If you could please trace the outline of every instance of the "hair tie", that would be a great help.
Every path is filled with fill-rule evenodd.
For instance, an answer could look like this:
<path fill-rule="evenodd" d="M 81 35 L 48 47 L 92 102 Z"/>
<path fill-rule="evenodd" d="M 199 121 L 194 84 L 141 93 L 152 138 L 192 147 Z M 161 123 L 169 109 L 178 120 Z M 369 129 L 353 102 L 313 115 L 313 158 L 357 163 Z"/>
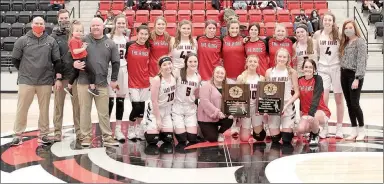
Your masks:
<path fill-rule="evenodd" d="M 158 63 L 160 67 L 162 64 L 163 63 L 167 61 L 171 61 L 172 63 L 172 61 L 171 57 L 168 56 L 161 58 Z"/>

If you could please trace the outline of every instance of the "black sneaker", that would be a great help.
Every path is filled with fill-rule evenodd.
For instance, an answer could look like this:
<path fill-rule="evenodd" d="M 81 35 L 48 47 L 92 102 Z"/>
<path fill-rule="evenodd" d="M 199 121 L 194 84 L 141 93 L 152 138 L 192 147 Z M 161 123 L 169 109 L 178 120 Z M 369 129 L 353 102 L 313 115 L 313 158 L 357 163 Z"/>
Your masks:
<path fill-rule="evenodd" d="M 99 96 L 99 93 L 97 89 L 93 89 L 89 88 L 88 91 L 90 93 L 95 96 Z"/>
<path fill-rule="evenodd" d="M 14 137 L 11 143 L 11 146 L 17 146 L 22 144 L 22 137 L 16 136 L 18 137 Z"/>
<path fill-rule="evenodd" d="M 70 97 L 73 97 L 72 89 L 67 87 L 65 87 L 64 90 L 69 96 L 70 94 Z"/>
<path fill-rule="evenodd" d="M 40 137 L 38 140 L 39 143 L 46 144 L 51 144 L 52 142 L 53 141 L 49 139 L 48 136 L 42 136 L 44 137 Z"/>
<path fill-rule="evenodd" d="M 311 132 L 310 135 L 309 146 L 318 146 L 319 141 L 319 137 L 318 134 L 315 134 Z"/>

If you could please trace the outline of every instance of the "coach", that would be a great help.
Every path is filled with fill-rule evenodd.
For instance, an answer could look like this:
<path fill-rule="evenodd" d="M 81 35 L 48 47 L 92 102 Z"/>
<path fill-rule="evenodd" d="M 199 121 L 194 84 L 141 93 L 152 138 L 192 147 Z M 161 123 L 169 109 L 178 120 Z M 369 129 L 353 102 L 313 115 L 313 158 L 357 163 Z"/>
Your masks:
<path fill-rule="evenodd" d="M 25 131 L 27 124 L 27 116 L 29 108 L 34 98 L 34 95 L 37 94 L 39 109 L 39 115 L 38 126 L 40 133 L 38 141 L 45 144 L 50 143 L 50 141 L 47 136 L 49 132 L 49 106 L 52 88 L 54 81 L 55 73 L 60 73 L 61 66 L 59 47 L 55 39 L 45 33 L 45 23 L 43 18 L 39 17 L 35 17 L 32 22 L 32 30 L 28 31 L 25 35 L 19 38 L 15 43 L 12 54 L 12 61 L 15 67 L 19 70 L 18 75 L 18 100 L 15 124 L 14 127 L 15 136 L 12 142 L 12 145 L 20 145 L 22 142 L 21 134 Z"/>
<path fill-rule="evenodd" d="M 57 15 L 58 21 L 58 26 L 55 27 L 51 35 L 57 42 L 59 46 L 61 60 L 63 61 L 62 76 L 57 76 L 54 87 L 54 108 L 53 121 L 55 132 L 54 141 L 61 141 L 62 137 L 62 131 L 63 113 L 64 105 L 66 94 L 63 87 L 66 87 L 70 76 L 73 71 L 73 67 L 72 66 L 73 60 L 69 51 L 68 43 L 69 29 L 70 23 L 69 16 L 69 12 L 65 9 L 59 10 Z M 81 134 L 79 125 L 80 119 L 80 109 L 78 100 L 77 89 L 77 83 L 76 80 L 73 86 L 72 91 L 73 97 L 71 98 L 73 115 L 73 119 L 76 136 L 76 139 L 79 140 Z"/>
<path fill-rule="evenodd" d="M 109 63 L 111 62 L 112 67 L 111 82 L 110 84 L 112 89 L 116 89 L 118 73 L 120 65 L 120 58 L 117 46 L 112 40 L 103 35 L 103 28 L 104 30 L 103 21 L 99 18 L 93 18 L 91 22 L 91 33 L 84 38 L 84 41 L 89 44 L 87 48 L 88 55 L 86 61 L 86 63 L 78 61 L 74 62 L 73 66 L 78 69 L 83 69 L 86 64 L 91 66 L 87 66 L 95 72 L 95 81 L 96 87 L 99 91 L 99 96 L 91 96 L 88 91 L 89 84 L 87 74 L 84 72 L 80 72 L 77 87 L 79 99 L 80 111 L 80 128 L 82 135 L 82 146 L 88 146 L 91 144 L 91 133 L 92 127 L 91 120 L 92 98 L 94 98 L 99 118 L 99 124 L 102 134 L 104 145 L 118 145 L 119 143 L 112 138 L 112 133 L 109 120 L 109 95 L 107 85 L 107 79 Z"/>

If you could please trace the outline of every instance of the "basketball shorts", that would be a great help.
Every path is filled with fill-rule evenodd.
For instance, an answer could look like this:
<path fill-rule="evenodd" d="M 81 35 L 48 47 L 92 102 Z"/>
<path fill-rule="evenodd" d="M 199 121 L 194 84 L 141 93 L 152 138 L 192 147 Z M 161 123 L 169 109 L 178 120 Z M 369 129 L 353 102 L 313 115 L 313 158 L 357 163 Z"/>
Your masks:
<path fill-rule="evenodd" d="M 127 67 L 125 66 L 122 67 L 121 66 L 119 70 L 117 82 L 119 87 L 119 90 L 116 89 L 115 92 L 108 84 L 108 89 L 109 95 L 110 97 L 121 96 L 125 96 L 128 92 L 128 74 Z M 109 84 L 111 81 L 112 68 L 108 68 L 108 76 L 107 78 Z"/>
<path fill-rule="evenodd" d="M 276 115 L 270 115 L 268 118 L 268 124 L 270 129 L 280 129 L 280 127 L 283 128 L 294 128 L 295 118 L 295 112 L 296 114 L 295 106 L 294 104 L 290 104 L 287 109 L 284 113 L 284 114 L 280 116 Z M 289 101 L 285 101 L 286 104 Z"/>
<path fill-rule="evenodd" d="M 174 103 L 172 107 L 172 119 L 174 128 L 197 127 L 197 117 L 196 113 L 197 111 L 197 107 L 194 103 L 192 104 L 186 104 Z"/>
<path fill-rule="evenodd" d="M 150 91 L 149 89 L 151 88 L 129 88 L 129 93 L 131 102 L 144 102 L 148 100 L 150 100 Z"/>
<path fill-rule="evenodd" d="M 262 125 L 263 116 L 261 115 L 256 115 L 256 106 L 251 106 L 250 109 L 250 114 L 251 112 L 250 118 L 241 118 L 241 124 L 242 128 L 249 129 L 252 127 L 250 126 L 254 127 Z"/>
<path fill-rule="evenodd" d="M 153 109 L 152 102 L 151 100 L 147 100 L 145 103 L 144 120 L 145 126 L 147 131 L 150 130 L 160 130 L 164 128 L 169 128 L 173 129 L 172 119 L 171 116 L 172 110 L 172 106 L 170 105 L 162 107 L 159 107 L 161 122 L 162 122 L 161 127 L 158 127 L 158 125 L 154 114 L 153 113 Z"/>
<path fill-rule="evenodd" d="M 334 93 L 342 93 L 341 80 L 341 76 L 340 65 L 325 66 L 320 64 L 319 63 L 318 70 L 318 74 L 322 77 L 324 90 L 330 90 L 332 89 Z"/>

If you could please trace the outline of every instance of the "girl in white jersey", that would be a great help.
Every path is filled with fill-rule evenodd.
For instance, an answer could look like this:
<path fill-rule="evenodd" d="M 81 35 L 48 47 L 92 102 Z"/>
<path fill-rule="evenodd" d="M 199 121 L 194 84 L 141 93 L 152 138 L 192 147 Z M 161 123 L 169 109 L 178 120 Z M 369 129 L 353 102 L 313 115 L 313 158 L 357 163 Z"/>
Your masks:
<path fill-rule="evenodd" d="M 146 140 L 149 144 L 157 144 L 159 140 L 168 143 L 173 143 L 173 126 L 171 116 L 171 109 L 175 98 L 176 84 L 176 80 L 172 73 L 173 66 L 171 58 L 167 56 L 160 58 L 159 63 L 160 74 L 153 78 L 150 89 L 151 95 L 151 100 L 146 101 L 145 103 L 144 121 L 146 125 L 146 131 L 144 135 Z"/>
<path fill-rule="evenodd" d="M 180 144 L 185 144 L 187 141 L 191 144 L 197 143 L 197 117 L 196 113 L 197 109 L 197 105 L 195 103 L 196 95 L 198 91 L 200 85 L 201 77 L 197 72 L 198 62 L 197 55 L 193 53 L 189 53 L 185 58 L 185 67 L 180 70 L 180 76 L 176 78 L 177 80 L 177 86 L 175 98 L 175 103 L 172 108 L 172 117 L 173 123 L 175 130 L 175 134 L 176 138 Z"/>
<path fill-rule="evenodd" d="M 297 41 L 293 45 L 293 55 L 294 53 L 293 59 L 295 62 L 294 68 L 297 72 L 299 77 L 303 76 L 304 74 L 302 68 L 302 66 L 306 57 L 313 60 L 317 63 L 317 60 L 316 45 L 313 40 L 308 34 L 308 29 L 307 25 L 303 24 L 299 24 L 296 28 L 295 32 L 296 34 Z"/>
<path fill-rule="evenodd" d="M 197 54 L 197 43 L 196 39 L 192 38 L 192 23 L 187 20 L 183 20 L 179 23 L 176 35 L 176 37 L 172 37 L 170 43 L 171 52 L 171 56 L 173 60 L 174 67 L 174 71 L 173 73 L 175 77 L 178 77 L 182 68 L 184 68 L 184 60 L 186 56 L 188 53 L 192 53 Z"/>
<path fill-rule="evenodd" d="M 295 112 L 295 107 L 293 103 L 299 96 L 298 80 L 298 76 L 296 71 L 290 67 L 289 62 L 291 58 L 288 51 L 284 48 L 280 48 L 277 52 L 275 60 L 276 62 L 276 67 L 270 68 L 266 71 L 266 81 L 279 82 L 285 82 L 284 101 L 284 106 L 281 112 L 281 115 L 269 115 L 268 119 L 269 129 L 271 137 L 273 143 L 279 144 L 281 138 L 284 144 L 290 145 L 293 137 L 294 137 L 293 131 Z M 292 96 L 291 92 L 292 88 L 294 90 L 294 94 Z M 283 128 L 280 130 L 280 126 Z"/>
<path fill-rule="evenodd" d="M 249 84 L 250 94 L 250 118 L 241 118 L 240 141 L 249 141 L 250 135 L 250 130 L 252 125 L 253 129 L 253 136 L 255 140 L 259 141 L 263 141 L 266 137 L 266 133 L 263 128 L 262 120 L 263 116 L 256 113 L 256 109 L 257 103 L 256 105 L 257 98 L 256 100 L 257 86 L 259 81 L 265 81 L 264 77 L 256 73 L 257 68 L 259 65 L 259 58 L 255 55 L 249 55 L 246 60 L 246 70 L 242 74 L 238 76 L 237 81 L 238 84 Z"/>
<path fill-rule="evenodd" d="M 318 66 L 318 74 L 322 77 L 323 81 L 324 91 L 324 100 L 327 106 L 329 99 L 329 94 L 331 87 L 335 95 L 335 99 L 337 111 L 337 119 L 336 138 L 343 138 L 342 126 L 344 111 L 343 97 L 340 76 L 340 63 L 339 54 L 340 38 L 338 29 L 335 23 L 335 16 L 330 12 L 324 13 L 323 22 L 323 29 L 319 30 L 314 34 L 317 44 L 319 57 Z M 324 124 L 319 135 L 321 139 L 322 138 L 326 138 L 328 135 L 328 125 Z"/>
<path fill-rule="evenodd" d="M 117 83 L 118 81 L 118 90 L 114 91 L 110 86 L 108 86 L 109 96 L 109 115 L 110 117 L 114 104 L 114 100 L 116 96 L 116 116 L 115 139 L 120 141 L 124 141 L 125 137 L 121 130 L 121 124 L 124 111 L 124 102 L 126 95 L 128 91 L 128 81 L 127 62 L 125 58 L 126 48 L 126 44 L 129 40 L 129 38 L 123 34 L 126 29 L 126 19 L 124 15 L 119 15 L 115 17 L 113 22 L 114 26 L 110 34 L 106 35 L 115 42 L 119 51 L 120 57 L 120 66 L 118 78 Z M 108 69 L 108 75 L 107 79 L 109 83 L 110 81 L 112 70 L 111 64 Z"/>

